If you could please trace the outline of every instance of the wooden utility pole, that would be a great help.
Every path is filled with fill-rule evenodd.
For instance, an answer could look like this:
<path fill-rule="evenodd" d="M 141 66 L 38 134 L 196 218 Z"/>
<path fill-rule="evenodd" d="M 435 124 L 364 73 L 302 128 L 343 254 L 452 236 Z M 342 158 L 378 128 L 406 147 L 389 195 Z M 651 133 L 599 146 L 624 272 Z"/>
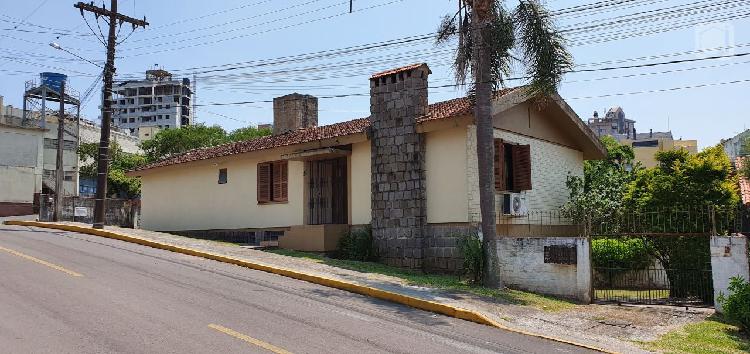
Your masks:
<path fill-rule="evenodd" d="M 80 9 L 82 16 L 85 11 L 93 13 L 98 19 L 99 15 L 108 19 L 109 29 L 107 43 L 107 55 L 104 71 L 103 102 L 100 143 L 98 151 L 97 184 L 93 228 L 104 228 L 105 215 L 109 153 L 110 130 L 112 111 L 112 94 L 113 78 L 115 71 L 115 65 L 116 27 L 125 23 L 131 24 L 133 28 L 140 27 L 145 27 L 149 24 L 145 20 L 140 20 L 117 13 L 117 0 L 111 0 L 111 6 L 109 10 L 103 7 L 99 7 L 81 2 L 76 3 L 74 7 Z"/>
<path fill-rule="evenodd" d="M 55 195 L 53 221 L 60 221 L 62 218 L 62 208 L 64 192 L 64 162 L 63 158 L 64 146 L 64 136 L 65 110 L 64 106 L 65 100 L 65 80 L 62 80 L 60 88 L 60 102 L 58 120 L 56 167 L 56 171 L 55 175 L 56 179 L 55 188 Z"/>

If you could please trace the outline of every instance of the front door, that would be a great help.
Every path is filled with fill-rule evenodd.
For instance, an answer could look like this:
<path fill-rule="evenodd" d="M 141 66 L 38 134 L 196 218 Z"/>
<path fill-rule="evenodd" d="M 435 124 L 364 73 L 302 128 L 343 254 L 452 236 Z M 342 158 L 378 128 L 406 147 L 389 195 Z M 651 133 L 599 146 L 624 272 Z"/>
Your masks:
<path fill-rule="evenodd" d="M 313 225 L 322 224 L 346 224 L 348 221 L 347 208 L 347 176 L 346 157 L 340 158 L 308 161 L 309 181 L 309 196 L 308 200 L 309 216 L 308 222 Z"/>

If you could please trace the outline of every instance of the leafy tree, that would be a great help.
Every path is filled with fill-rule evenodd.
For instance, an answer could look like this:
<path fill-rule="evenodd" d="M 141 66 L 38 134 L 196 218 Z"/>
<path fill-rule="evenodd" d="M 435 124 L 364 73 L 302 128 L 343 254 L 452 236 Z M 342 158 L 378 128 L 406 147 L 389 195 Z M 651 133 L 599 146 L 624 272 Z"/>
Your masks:
<path fill-rule="evenodd" d="M 167 129 L 159 131 L 152 139 L 144 141 L 140 145 L 149 161 L 156 161 L 177 154 L 190 150 L 203 147 L 219 145 L 227 141 L 226 131 L 222 128 L 218 126 L 207 126 L 200 124 L 184 126 L 178 129 Z"/>
<path fill-rule="evenodd" d="M 640 168 L 638 164 L 634 164 L 634 150 L 629 146 L 620 144 L 617 140 L 609 136 L 605 136 L 600 139 L 607 151 L 607 159 L 584 161 L 584 176 L 569 176 L 566 183 L 570 191 L 570 200 L 562 207 L 562 213 L 567 217 L 571 218 L 577 222 L 586 226 L 587 230 L 593 225 L 600 225 L 604 223 L 611 223 L 611 220 L 619 218 L 624 210 L 623 200 L 629 185 Z"/>
<path fill-rule="evenodd" d="M 228 141 L 243 141 L 250 140 L 264 136 L 271 135 L 272 131 L 269 129 L 260 129 L 256 127 L 246 127 L 237 129 L 228 134 Z"/>
<path fill-rule="evenodd" d="M 721 232 L 718 221 L 731 216 L 739 202 L 736 179 L 732 174 L 730 161 L 721 146 L 715 146 L 693 155 L 684 150 L 663 151 L 656 154 L 658 166 L 654 168 L 638 171 L 625 194 L 624 203 L 635 214 L 650 211 L 658 213 L 657 218 L 642 218 L 646 229 L 655 233 L 664 232 L 673 232 L 684 233 L 709 231 L 714 228 Z M 704 274 L 698 279 L 689 279 L 679 270 L 696 269 L 704 269 L 710 262 L 709 242 L 704 237 L 686 236 L 662 237 L 645 237 L 653 254 L 667 271 L 667 276 L 670 282 L 670 297 L 685 297 L 693 295 L 705 296 L 705 301 L 712 301 L 710 292 L 694 293 L 696 281 L 711 285 L 710 274 Z"/>
<path fill-rule="evenodd" d="M 542 102 L 548 96 L 555 93 L 564 73 L 572 68 L 572 57 L 565 48 L 563 38 L 555 28 L 549 12 L 536 0 L 521 0 L 513 11 L 508 11 L 500 0 L 458 0 L 458 11 L 453 15 L 444 17 L 438 29 L 437 44 L 445 43 L 456 37 L 458 41 L 454 61 L 455 77 L 458 84 L 465 85 L 468 75 L 472 77 L 470 92 L 475 104 L 475 117 L 477 128 L 477 145 L 481 219 L 481 229 L 483 237 L 483 248 L 486 253 L 483 280 L 484 285 L 500 286 L 496 248 L 495 201 L 493 166 L 494 157 L 493 130 L 491 111 L 491 97 L 494 91 L 503 85 L 504 78 L 508 76 L 514 60 L 511 51 L 518 50 L 522 55 L 519 60 L 524 67 L 529 78 L 528 93 L 537 96 Z"/>
<path fill-rule="evenodd" d="M 110 143 L 110 163 L 108 177 L 108 182 L 107 195 L 115 195 L 126 198 L 132 198 L 140 195 L 140 179 L 126 176 L 125 172 L 136 168 L 141 165 L 146 163 L 146 158 L 141 155 L 124 152 L 116 142 Z M 92 178 L 97 178 L 97 167 L 98 143 L 84 143 L 79 146 L 78 153 L 80 160 L 85 162 L 80 169 L 80 174 L 85 177 Z"/>
<path fill-rule="evenodd" d="M 237 129 L 228 134 L 224 129 L 217 125 L 209 126 L 199 124 L 197 125 L 185 126 L 178 129 L 167 129 L 159 131 L 153 138 L 142 142 L 140 147 L 145 151 L 148 161 L 155 161 L 194 149 L 199 148 L 219 145 L 228 142 L 248 140 L 271 134 L 270 129 L 258 129 L 254 127 L 247 127 Z"/>

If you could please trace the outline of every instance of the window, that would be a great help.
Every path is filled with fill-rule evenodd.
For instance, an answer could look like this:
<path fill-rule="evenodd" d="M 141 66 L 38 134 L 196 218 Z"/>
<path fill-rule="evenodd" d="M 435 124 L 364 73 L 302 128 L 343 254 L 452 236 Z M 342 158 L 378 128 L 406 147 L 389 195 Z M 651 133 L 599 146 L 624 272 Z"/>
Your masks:
<path fill-rule="evenodd" d="M 225 168 L 221 168 L 223 169 L 219 169 L 218 184 L 226 184 L 227 182 L 227 169 Z"/>
<path fill-rule="evenodd" d="M 129 122 L 132 123 L 136 122 L 135 121 L 135 118 L 129 118 Z"/>
<path fill-rule="evenodd" d="M 257 197 L 258 203 L 281 202 L 288 202 L 288 165 L 287 161 L 275 161 L 273 162 L 267 162 L 258 164 L 257 169 Z"/>
<path fill-rule="evenodd" d="M 166 119 L 170 119 L 170 115 L 164 115 L 165 120 Z"/>
<path fill-rule="evenodd" d="M 127 123 L 127 118 L 123 118 L 119 121 L 121 121 L 121 123 Z"/>
<path fill-rule="evenodd" d="M 530 146 L 506 143 L 501 139 L 495 139 L 495 164 L 494 168 L 495 182 L 495 187 L 497 191 L 512 191 L 516 192 L 532 189 L 531 182 L 531 167 Z"/>

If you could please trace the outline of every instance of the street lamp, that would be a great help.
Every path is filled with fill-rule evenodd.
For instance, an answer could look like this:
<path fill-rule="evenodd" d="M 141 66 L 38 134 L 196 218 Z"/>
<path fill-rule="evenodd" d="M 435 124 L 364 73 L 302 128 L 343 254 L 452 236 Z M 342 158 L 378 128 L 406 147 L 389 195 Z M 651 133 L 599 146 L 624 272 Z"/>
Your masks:
<path fill-rule="evenodd" d="M 50 42 L 49 45 L 55 49 L 63 51 L 81 60 L 85 61 L 98 67 L 103 69 L 104 67 L 101 65 L 90 60 L 84 58 L 72 52 L 67 50 L 57 43 L 55 42 Z"/>

